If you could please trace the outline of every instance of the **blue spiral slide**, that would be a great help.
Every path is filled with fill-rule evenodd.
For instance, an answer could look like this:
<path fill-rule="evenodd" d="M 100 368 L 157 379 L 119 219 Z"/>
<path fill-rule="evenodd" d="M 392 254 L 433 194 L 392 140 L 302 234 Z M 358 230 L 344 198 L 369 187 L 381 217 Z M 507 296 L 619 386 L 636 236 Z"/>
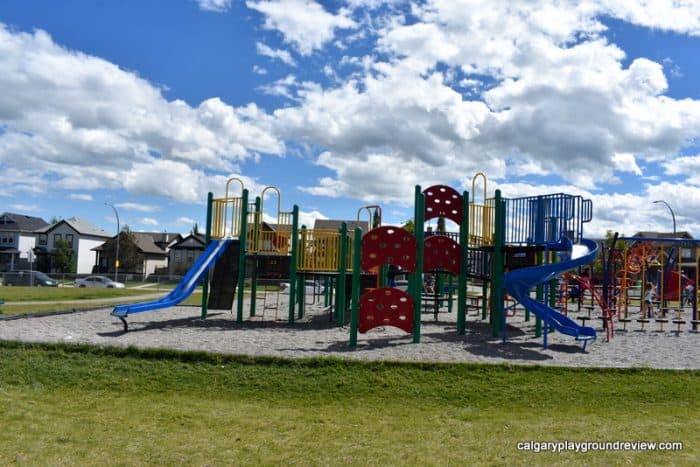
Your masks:
<path fill-rule="evenodd" d="M 120 319 L 124 325 L 124 331 L 128 331 L 128 326 L 125 318 L 130 314 L 138 313 L 148 311 L 164 308 L 176 305 L 189 297 L 203 277 L 206 272 L 215 264 L 217 260 L 226 250 L 232 239 L 224 239 L 220 240 L 212 240 L 206 249 L 176 287 L 169 293 L 165 296 L 157 300 L 149 302 L 116 306 L 110 314 Z"/>
<path fill-rule="evenodd" d="M 573 246 L 570 240 L 565 239 L 565 243 L 569 252 L 569 258 L 563 261 L 539 266 L 517 269 L 506 274 L 504 278 L 504 289 L 527 309 L 543 320 L 546 326 L 550 326 L 563 334 L 572 336 L 581 341 L 592 340 L 596 338 L 596 332 L 594 328 L 580 325 L 571 319 L 547 305 L 536 300 L 530 296 L 531 290 L 536 286 L 547 282 L 562 273 L 594 261 L 598 253 L 598 243 L 592 240 L 582 239 L 580 244 Z"/>

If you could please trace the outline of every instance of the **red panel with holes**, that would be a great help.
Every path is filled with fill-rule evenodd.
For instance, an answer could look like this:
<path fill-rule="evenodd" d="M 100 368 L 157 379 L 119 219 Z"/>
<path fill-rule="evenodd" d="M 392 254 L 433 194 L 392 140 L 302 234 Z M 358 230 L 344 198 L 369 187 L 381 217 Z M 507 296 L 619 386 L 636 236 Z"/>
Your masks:
<path fill-rule="evenodd" d="M 360 298 L 359 309 L 359 322 L 358 329 L 360 333 L 366 333 L 367 331 L 376 327 L 387 326 L 393 326 L 401 329 L 411 334 L 413 328 L 414 301 L 406 292 L 393 288 L 377 288 L 365 294 Z"/>
<path fill-rule="evenodd" d="M 362 269 L 369 270 L 374 267 L 386 264 L 390 264 L 399 266 L 406 271 L 414 271 L 416 266 L 416 259 L 417 243 L 415 237 L 411 233 L 400 227 L 388 226 L 385 226 L 372 230 L 363 236 L 362 241 Z"/>
<path fill-rule="evenodd" d="M 424 272 L 433 271 L 448 271 L 455 275 L 459 275 L 460 271 L 461 246 L 451 238 L 439 235 L 433 235 L 425 239 L 424 244 Z"/>
<path fill-rule="evenodd" d="M 435 185 L 424 190 L 423 193 L 425 196 L 425 221 L 439 217 L 443 217 L 451 220 L 457 224 L 461 224 L 463 211 L 462 207 L 463 201 L 463 197 L 457 191 L 450 187 L 442 185 Z"/>

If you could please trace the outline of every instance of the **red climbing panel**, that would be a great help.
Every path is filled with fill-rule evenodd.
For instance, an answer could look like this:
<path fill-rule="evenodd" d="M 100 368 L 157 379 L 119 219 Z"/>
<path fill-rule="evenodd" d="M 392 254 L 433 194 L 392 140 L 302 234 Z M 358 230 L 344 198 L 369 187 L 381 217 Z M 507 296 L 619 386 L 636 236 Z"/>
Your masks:
<path fill-rule="evenodd" d="M 401 290 L 393 288 L 378 288 L 364 294 L 360 299 L 359 306 L 359 322 L 358 329 L 360 333 L 365 333 L 372 328 L 383 326 L 393 326 L 401 329 L 411 334 L 413 328 L 413 321 L 414 303 L 412 298 L 405 292 Z"/>
<path fill-rule="evenodd" d="M 459 244 L 449 237 L 438 235 L 434 235 L 426 238 L 424 242 L 424 272 L 431 271 L 448 271 L 455 275 L 459 275 L 460 271 L 460 266 L 461 248 Z"/>
<path fill-rule="evenodd" d="M 415 271 L 417 244 L 415 237 L 411 233 L 400 227 L 388 226 L 384 226 L 379 228 L 371 230 L 362 239 L 362 268 L 367 271 L 376 266 L 387 264 L 399 266 L 406 271 Z"/>
<path fill-rule="evenodd" d="M 425 221 L 439 217 L 444 217 L 449 219 L 457 224 L 461 224 L 463 211 L 462 207 L 463 201 L 463 197 L 457 191 L 450 187 L 442 185 L 435 185 L 424 190 L 425 200 Z"/>

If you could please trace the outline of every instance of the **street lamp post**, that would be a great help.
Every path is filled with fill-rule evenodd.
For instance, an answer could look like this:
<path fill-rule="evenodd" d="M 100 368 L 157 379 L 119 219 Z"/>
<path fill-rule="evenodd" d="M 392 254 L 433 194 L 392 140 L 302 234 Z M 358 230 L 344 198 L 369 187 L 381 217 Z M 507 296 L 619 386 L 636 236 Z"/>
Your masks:
<path fill-rule="evenodd" d="M 114 279 L 116 283 L 118 280 L 119 259 L 120 237 L 120 225 L 119 218 L 117 210 L 114 205 L 105 202 L 104 204 L 112 208 L 114 212 L 116 218 L 117 224 L 116 249 L 115 266 L 115 274 Z"/>
<path fill-rule="evenodd" d="M 675 237 L 676 231 L 676 221 L 674 212 L 670 205 L 665 201 L 661 200 L 657 200 L 652 202 L 656 204 L 660 203 L 663 204 L 667 207 L 671 214 L 673 223 L 673 233 Z"/>

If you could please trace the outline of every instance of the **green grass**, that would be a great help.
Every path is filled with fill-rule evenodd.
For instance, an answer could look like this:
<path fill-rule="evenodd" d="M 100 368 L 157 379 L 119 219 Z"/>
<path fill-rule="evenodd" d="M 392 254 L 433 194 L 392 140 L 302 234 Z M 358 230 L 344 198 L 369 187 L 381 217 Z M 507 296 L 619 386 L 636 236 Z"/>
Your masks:
<path fill-rule="evenodd" d="M 9 302 L 34 301 L 54 301 L 76 300 L 124 297 L 153 293 L 158 291 L 145 289 L 86 288 L 62 287 L 55 288 L 47 287 L 10 287 L 4 286 L 0 288 L 0 299 Z"/>
<path fill-rule="evenodd" d="M 291 464 L 302 465 L 435 465 L 572 463 L 577 465 L 638 464 L 665 464 L 696 465 L 700 455 L 700 418 L 696 416 L 700 391 L 700 371 L 600 370 L 472 365 L 369 363 L 324 359 L 298 361 L 236 357 L 168 351 L 0 343 L 0 415 L 4 432 L 0 439 L 0 464 L 44 465 L 157 464 L 230 465 Z M 685 450 L 678 452 L 646 452 L 532 453 L 516 451 L 516 443 L 529 440 L 615 441 L 620 440 L 683 441 Z"/>

